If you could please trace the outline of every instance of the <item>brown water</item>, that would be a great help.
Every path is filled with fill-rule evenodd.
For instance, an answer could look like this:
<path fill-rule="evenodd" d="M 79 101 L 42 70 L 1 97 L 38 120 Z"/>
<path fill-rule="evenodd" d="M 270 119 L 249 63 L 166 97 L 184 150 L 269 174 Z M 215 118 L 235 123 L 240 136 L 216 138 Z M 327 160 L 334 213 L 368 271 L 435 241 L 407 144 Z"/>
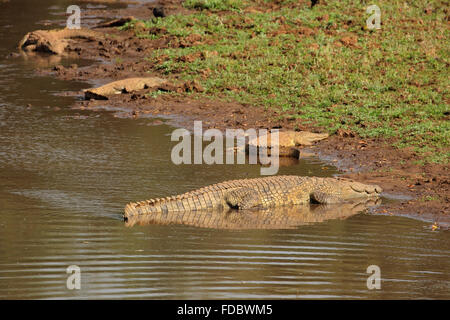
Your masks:
<path fill-rule="evenodd" d="M 331 220 L 286 230 L 222 230 L 175 225 L 151 225 L 127 227 L 122 220 L 122 209 L 128 201 L 170 195 L 228 179 L 258 176 L 260 167 L 247 165 L 233 166 L 173 165 L 170 160 L 171 143 L 169 134 L 174 129 L 166 125 L 148 126 L 152 119 L 129 120 L 113 118 L 109 112 L 84 112 L 71 110 L 67 107 L 73 99 L 55 94 L 79 89 L 87 85 L 34 76 L 33 63 L 18 59 L 2 59 L 26 32 L 41 27 L 36 22 L 45 19 L 61 19 L 53 13 L 63 12 L 67 2 L 46 0 L 36 5 L 30 0 L 20 0 L 0 5 L 0 71 L 0 299 L 134 298 L 450 298 L 449 232 L 432 232 L 427 223 L 407 218 L 359 214 L 344 220 Z M 329 175 L 336 171 L 315 160 L 280 169 L 280 174 Z M 77 264 L 81 269 L 81 290 L 67 290 L 66 285 L 66 267 Z M 377 265 L 381 268 L 382 290 L 368 290 L 366 268 L 370 265 Z"/>

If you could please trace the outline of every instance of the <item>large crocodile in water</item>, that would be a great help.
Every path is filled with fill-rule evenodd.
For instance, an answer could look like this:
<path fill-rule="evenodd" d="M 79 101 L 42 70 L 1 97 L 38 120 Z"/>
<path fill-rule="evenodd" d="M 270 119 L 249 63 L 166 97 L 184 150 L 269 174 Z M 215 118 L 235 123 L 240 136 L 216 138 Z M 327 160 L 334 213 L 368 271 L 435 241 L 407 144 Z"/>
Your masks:
<path fill-rule="evenodd" d="M 219 183 L 179 195 L 163 198 L 152 199 L 135 203 L 126 204 L 124 215 L 124 220 L 145 215 L 165 214 L 169 213 L 214 210 L 220 212 L 225 212 L 234 210 L 257 209 L 280 207 L 291 205 L 304 205 L 312 203 L 319 204 L 329 204 L 344 203 L 352 200 L 374 198 L 379 197 L 382 190 L 378 185 L 368 185 L 342 178 L 327 178 L 292 176 L 274 176 L 261 178 L 236 180 Z"/>

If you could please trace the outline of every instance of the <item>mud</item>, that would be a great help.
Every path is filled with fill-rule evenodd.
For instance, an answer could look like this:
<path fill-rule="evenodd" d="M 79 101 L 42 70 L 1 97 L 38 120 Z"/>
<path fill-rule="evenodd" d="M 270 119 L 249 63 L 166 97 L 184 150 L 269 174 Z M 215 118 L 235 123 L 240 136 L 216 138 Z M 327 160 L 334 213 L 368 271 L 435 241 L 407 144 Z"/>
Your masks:
<path fill-rule="evenodd" d="M 385 190 L 386 197 L 400 200 L 386 202 L 375 211 L 379 214 L 407 215 L 433 222 L 437 227 L 446 228 L 450 225 L 450 183 L 449 168 L 443 165 L 429 163 L 425 165 L 416 164 L 423 158 L 412 150 L 406 149 L 399 150 L 391 146 L 389 139 L 361 139 L 351 132 L 341 132 L 302 150 L 299 154 L 315 154 L 339 167 L 345 176 L 362 182 L 378 184 Z M 150 19 L 154 17 L 154 8 L 163 8 L 165 14 L 186 13 L 190 11 L 181 6 L 182 1 L 171 0 L 112 10 L 92 10 L 87 14 L 102 17 L 105 23 L 99 28 L 91 27 L 98 33 L 104 34 L 93 41 L 74 39 L 63 48 L 65 53 L 97 61 L 91 66 L 80 68 L 58 66 L 52 69 L 44 68 L 38 71 L 42 74 L 51 74 L 60 79 L 85 81 L 101 84 L 132 77 L 161 77 L 173 83 L 180 82 L 176 73 L 166 74 L 149 73 L 152 62 L 144 60 L 155 49 L 180 46 L 184 47 L 201 44 L 203 40 L 197 36 L 189 36 L 181 40 L 166 34 L 164 29 L 152 29 L 145 32 L 161 34 L 159 39 L 139 39 L 130 31 L 122 31 L 107 25 L 108 21 L 132 16 L 141 19 Z M 201 85 L 195 81 L 179 85 L 175 90 L 178 94 L 169 96 L 149 94 L 148 90 L 141 90 L 109 97 L 108 107 L 129 110 L 127 117 L 138 118 L 143 115 L 152 115 L 156 116 L 177 115 L 175 124 L 190 128 L 194 120 L 203 120 L 203 128 L 244 128 L 276 128 L 284 130 L 306 130 L 314 132 L 323 132 L 325 128 L 318 128 L 304 123 L 292 113 L 292 117 L 280 117 L 280 111 L 263 109 L 258 106 L 211 100 L 197 97 L 194 93 L 203 91 Z M 80 99 L 73 107 L 79 109 L 96 109 L 104 106 L 104 101 L 91 100 L 85 101 Z M 352 46 L 356 43 L 353 36 L 344 36 L 338 45 Z M 272 8 L 248 8 L 247 10 L 264 11 Z M 82 91 L 73 93 L 82 96 Z"/>

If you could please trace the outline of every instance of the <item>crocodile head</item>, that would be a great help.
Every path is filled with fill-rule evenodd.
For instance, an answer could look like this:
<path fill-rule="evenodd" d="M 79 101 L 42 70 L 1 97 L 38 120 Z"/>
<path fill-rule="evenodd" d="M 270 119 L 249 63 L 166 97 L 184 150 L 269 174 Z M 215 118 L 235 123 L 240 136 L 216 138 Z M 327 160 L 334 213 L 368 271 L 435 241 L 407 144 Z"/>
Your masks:
<path fill-rule="evenodd" d="M 377 185 L 370 185 L 361 183 L 346 179 L 341 178 L 339 179 L 333 179 L 327 180 L 327 182 L 311 194 L 311 197 L 314 202 L 323 203 L 335 203 L 344 202 L 348 200 L 363 198 L 375 197 L 379 197 L 383 189 Z"/>

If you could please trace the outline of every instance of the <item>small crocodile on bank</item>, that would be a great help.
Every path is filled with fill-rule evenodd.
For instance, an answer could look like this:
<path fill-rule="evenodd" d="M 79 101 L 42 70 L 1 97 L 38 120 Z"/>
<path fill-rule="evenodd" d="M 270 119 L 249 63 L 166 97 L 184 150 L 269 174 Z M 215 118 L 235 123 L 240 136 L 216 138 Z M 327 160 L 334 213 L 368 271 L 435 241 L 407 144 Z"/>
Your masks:
<path fill-rule="evenodd" d="M 134 217 L 159 213 L 185 212 L 210 210 L 223 211 L 253 209 L 260 209 L 293 205 L 302 205 L 311 203 L 322 204 L 330 204 L 341 203 L 357 199 L 379 197 L 382 190 L 378 185 L 368 185 L 342 178 L 327 178 L 292 176 L 273 176 L 261 178 L 236 180 L 215 184 L 179 195 L 163 198 L 152 199 L 135 203 L 126 204 L 124 215 L 125 220 Z"/>

